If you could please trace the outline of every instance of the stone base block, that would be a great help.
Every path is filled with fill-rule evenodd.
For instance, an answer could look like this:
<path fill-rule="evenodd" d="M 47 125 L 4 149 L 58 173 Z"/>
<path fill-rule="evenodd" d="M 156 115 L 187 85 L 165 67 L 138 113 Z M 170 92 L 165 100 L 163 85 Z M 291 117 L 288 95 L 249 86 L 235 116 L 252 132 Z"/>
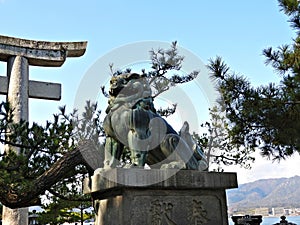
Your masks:
<path fill-rule="evenodd" d="M 168 176 L 171 170 L 150 170 L 128 169 L 115 169 L 93 176 L 91 187 L 93 187 L 90 191 L 95 201 L 96 220 L 95 225 L 205 225 L 228 225 L 227 207 L 225 189 L 237 187 L 236 173 L 218 173 L 202 172 L 185 170 L 177 171 L 173 176 Z M 155 179 L 161 181 L 157 183 L 147 184 L 143 186 L 139 184 Z M 161 178 L 165 177 L 165 180 L 161 180 Z"/>

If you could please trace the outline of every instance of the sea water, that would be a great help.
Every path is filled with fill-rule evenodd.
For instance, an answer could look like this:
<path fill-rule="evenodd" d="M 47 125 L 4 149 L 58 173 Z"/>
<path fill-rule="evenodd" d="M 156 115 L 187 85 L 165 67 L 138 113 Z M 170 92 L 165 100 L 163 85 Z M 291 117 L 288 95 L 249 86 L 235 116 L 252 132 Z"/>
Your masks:
<path fill-rule="evenodd" d="M 272 225 L 276 223 L 279 223 L 281 219 L 278 217 L 263 217 L 263 221 L 262 221 L 261 225 Z M 286 220 L 289 222 L 291 222 L 295 224 L 300 225 L 300 216 L 287 216 Z M 229 225 L 234 225 L 234 224 L 231 219 L 230 217 L 229 219 Z"/>

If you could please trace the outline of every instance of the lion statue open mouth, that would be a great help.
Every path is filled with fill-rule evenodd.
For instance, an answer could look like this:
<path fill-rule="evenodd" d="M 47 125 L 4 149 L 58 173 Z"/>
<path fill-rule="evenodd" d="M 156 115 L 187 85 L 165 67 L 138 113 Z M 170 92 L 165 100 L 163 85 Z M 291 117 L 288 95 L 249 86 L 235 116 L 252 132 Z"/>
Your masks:
<path fill-rule="evenodd" d="M 120 159 L 124 150 L 130 151 L 130 165 L 124 165 L 127 167 L 138 167 L 143 168 L 146 163 L 152 168 L 172 168 L 202 170 L 207 170 L 207 163 L 204 155 L 200 148 L 193 139 L 189 132 L 189 126 L 186 121 L 178 134 L 156 111 L 153 102 L 150 85 L 145 77 L 136 73 L 126 73 L 112 77 L 110 82 L 109 97 L 109 104 L 106 110 L 107 114 L 103 122 L 104 130 L 106 135 L 104 169 L 113 168 L 119 165 Z"/>

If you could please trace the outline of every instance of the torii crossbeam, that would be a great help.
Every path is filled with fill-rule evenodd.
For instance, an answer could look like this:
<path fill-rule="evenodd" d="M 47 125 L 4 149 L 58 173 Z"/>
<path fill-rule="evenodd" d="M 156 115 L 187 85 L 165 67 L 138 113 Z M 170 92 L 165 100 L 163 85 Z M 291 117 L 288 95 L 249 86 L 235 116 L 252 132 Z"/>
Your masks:
<path fill-rule="evenodd" d="M 11 73 L 18 73 L 22 74 L 22 89 L 27 92 L 23 93 L 26 99 L 30 98 L 34 98 L 54 100 L 61 100 L 61 85 L 54 83 L 33 81 L 29 81 L 28 69 L 29 65 L 49 67 L 58 67 L 64 64 L 67 57 L 80 57 L 85 53 L 87 42 L 53 42 L 30 40 L 11 37 L 3 36 L 0 35 L 0 61 L 7 62 L 7 77 L 0 76 L 0 94 L 10 95 L 8 94 L 11 89 L 16 89 L 12 86 L 15 79 L 21 79 L 19 78 L 13 78 L 17 75 Z M 25 96 L 28 92 L 28 97 Z"/>

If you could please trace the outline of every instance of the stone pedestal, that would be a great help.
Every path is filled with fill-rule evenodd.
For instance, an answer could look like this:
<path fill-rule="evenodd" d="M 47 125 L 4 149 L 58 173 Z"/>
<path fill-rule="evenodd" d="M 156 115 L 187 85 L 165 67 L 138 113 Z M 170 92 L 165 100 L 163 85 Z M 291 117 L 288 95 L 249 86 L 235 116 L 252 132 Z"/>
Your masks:
<path fill-rule="evenodd" d="M 90 182 L 90 189 L 85 190 L 86 193 L 90 192 L 95 200 L 96 221 L 94 225 L 199 225 L 228 225 L 227 207 L 225 189 L 237 187 L 236 173 L 226 173 L 204 172 L 185 170 L 176 171 L 168 169 L 164 170 L 122 169 L 112 169 L 93 176 Z"/>

